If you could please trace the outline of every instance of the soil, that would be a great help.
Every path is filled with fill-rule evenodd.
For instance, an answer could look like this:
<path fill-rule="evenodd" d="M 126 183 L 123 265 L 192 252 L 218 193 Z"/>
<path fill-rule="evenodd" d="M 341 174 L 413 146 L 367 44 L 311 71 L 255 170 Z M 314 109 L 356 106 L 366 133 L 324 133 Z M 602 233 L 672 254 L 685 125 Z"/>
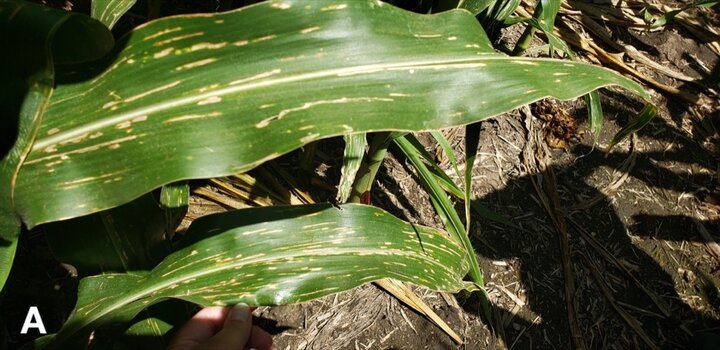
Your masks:
<path fill-rule="evenodd" d="M 698 79 L 691 83 L 672 79 L 644 65 L 625 58 L 630 66 L 660 82 L 701 98 L 695 105 L 648 87 L 660 114 L 637 134 L 607 151 L 612 136 L 643 108 L 641 102 L 618 89 L 601 89 L 605 123 L 597 144 L 587 128 L 587 109 L 582 99 L 567 101 L 547 100 L 483 122 L 473 174 L 474 200 L 509 219 L 512 226 L 474 215 L 470 233 L 486 280 L 486 290 L 493 308 L 493 320 L 482 319 L 477 295 L 439 293 L 414 287 L 415 292 L 466 341 L 460 346 L 433 324 L 373 284 L 303 304 L 258 308 L 255 312 L 261 326 L 273 333 L 276 349 L 576 349 L 580 343 L 591 349 L 697 349 L 694 342 L 720 336 L 720 215 L 720 187 L 718 181 L 720 162 L 719 55 L 675 20 L 664 29 L 655 31 L 638 30 L 606 23 L 616 41 L 632 45 L 659 64 Z M 21 336 L 11 330 L 20 328 L 28 304 L 38 304 L 53 310 L 47 331 L 56 331 L 71 309 L 77 282 L 71 271 L 47 257 L 47 245 L 40 233 L 30 233 L 23 240 L 0 308 L 5 324 L 4 348 L 12 348 L 36 335 Z M 371 192 L 372 203 L 409 222 L 443 228 L 415 174 L 397 149 L 391 148 Z M 318 202 L 333 201 L 342 158 L 342 139 L 319 141 L 313 177 L 297 167 L 303 155 L 302 150 L 277 159 L 276 164 L 303 179 L 316 179 L 298 183 Z M 447 158 L 429 135 L 418 136 L 458 184 Z M 453 145 L 459 160 L 464 158 L 463 129 L 443 130 Z M 189 216 L 226 209 L 195 196 Z M 693 10 L 689 14 L 706 20 L 718 29 L 717 5 L 714 9 Z M 503 31 L 499 41 L 512 43 L 523 29 L 517 25 Z M 610 52 L 617 52 L 596 39 L 597 44 Z M 703 349 L 720 348 L 719 342 Z"/>

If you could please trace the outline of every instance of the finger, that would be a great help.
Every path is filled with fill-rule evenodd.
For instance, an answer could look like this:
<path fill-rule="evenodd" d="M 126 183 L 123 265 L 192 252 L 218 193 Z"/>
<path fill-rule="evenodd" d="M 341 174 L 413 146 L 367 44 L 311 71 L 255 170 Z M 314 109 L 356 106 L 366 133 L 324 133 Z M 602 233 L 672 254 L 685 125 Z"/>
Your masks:
<path fill-rule="evenodd" d="M 220 330 L 229 311 L 229 308 L 221 307 L 209 307 L 201 310 L 192 317 L 176 334 L 169 345 L 168 350 L 188 350 L 193 349 L 211 337 Z"/>
<path fill-rule="evenodd" d="M 244 304 L 237 304 L 228 313 L 223 327 L 220 331 L 205 342 L 196 350 L 221 350 L 244 349 L 244 348 L 250 337 L 252 326 L 252 315 L 248 306 Z"/>
<path fill-rule="evenodd" d="M 250 338 L 247 344 L 246 343 L 246 348 L 254 349 L 259 350 L 271 350 L 273 341 L 271 335 L 259 327 L 253 326 L 251 331 Z"/>

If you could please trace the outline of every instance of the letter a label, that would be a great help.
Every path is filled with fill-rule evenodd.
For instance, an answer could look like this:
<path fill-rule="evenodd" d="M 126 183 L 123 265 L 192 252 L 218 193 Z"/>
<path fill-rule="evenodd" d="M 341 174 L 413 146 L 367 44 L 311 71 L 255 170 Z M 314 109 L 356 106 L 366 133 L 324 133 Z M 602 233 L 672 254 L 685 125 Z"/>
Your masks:
<path fill-rule="evenodd" d="M 21 334 L 26 334 L 30 328 L 34 328 L 38 330 L 40 334 L 45 334 L 47 333 L 41 317 L 38 308 L 35 306 L 31 306 L 29 309 L 22 327 Z"/>

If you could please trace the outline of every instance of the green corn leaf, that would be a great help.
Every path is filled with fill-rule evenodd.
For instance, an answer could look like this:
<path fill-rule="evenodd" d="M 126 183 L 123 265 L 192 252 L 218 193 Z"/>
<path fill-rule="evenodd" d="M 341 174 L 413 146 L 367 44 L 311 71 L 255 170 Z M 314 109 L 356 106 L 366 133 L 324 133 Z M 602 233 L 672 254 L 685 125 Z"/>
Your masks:
<path fill-rule="evenodd" d="M 418 153 L 424 160 L 426 164 L 430 166 L 430 170 L 439 186 L 451 195 L 458 199 L 465 201 L 465 193 L 433 160 L 433 157 L 412 137 L 409 139 L 414 147 L 414 151 Z M 480 202 L 471 200 L 470 203 L 471 209 L 479 216 L 517 229 L 521 229 L 520 227 L 501 215 L 480 203 Z"/>
<path fill-rule="evenodd" d="M 161 190 L 160 197 L 160 202 L 163 206 L 167 208 L 171 208 L 175 209 L 187 207 L 189 202 L 190 191 L 189 186 L 187 182 L 180 182 L 163 186 Z"/>
<path fill-rule="evenodd" d="M 451 201 L 436 180 L 436 178 L 433 174 L 426 166 L 422 160 L 421 152 L 422 146 L 416 138 L 411 134 L 394 139 L 394 141 L 418 172 L 420 182 L 430 196 L 431 202 L 436 212 L 441 219 L 445 227 L 449 232 L 451 236 L 461 248 L 465 258 L 469 265 L 469 274 L 472 281 L 480 290 L 480 302 L 485 318 L 491 320 L 490 305 L 484 290 L 484 278 L 478 263 L 476 255 L 463 224 Z"/>
<path fill-rule="evenodd" d="M 172 217 L 167 214 L 170 209 L 163 208 L 151 192 L 135 200 L 115 208 L 91 215 L 43 225 L 47 239 L 56 258 L 63 262 L 71 264 L 77 268 L 81 276 L 105 272 L 123 272 L 137 270 L 149 270 L 169 253 L 169 241 L 168 237 L 178 222 L 177 216 Z M 174 226 L 168 222 L 173 220 Z"/>
<path fill-rule="evenodd" d="M 350 203 L 337 208 L 327 204 L 313 205 L 254 208 L 207 216 L 193 222 L 180 249 L 166 258 L 149 273 L 111 274 L 89 277 L 81 280 L 76 308 L 63 328 L 55 335 L 47 349 L 68 349 L 66 342 L 87 335 L 98 327 L 127 322 L 148 306 L 167 299 L 179 299 L 205 306 L 232 304 L 242 302 L 252 305 L 274 305 L 301 302 L 350 289 L 381 278 L 391 278 L 420 285 L 435 290 L 458 291 L 469 287 L 462 279 L 468 269 L 461 247 L 441 231 L 406 223 L 378 208 Z"/>
<path fill-rule="evenodd" d="M 113 27 L 121 17 L 124 14 L 136 3 L 136 0 L 92 0 L 91 7 L 91 16 L 104 24 L 109 28 Z"/>
<path fill-rule="evenodd" d="M 265 2 L 228 13 L 179 16 L 154 21 L 140 27 L 126 36 L 104 63 L 107 67 L 97 76 L 58 86 L 45 112 L 44 121 L 15 182 L 16 208 L 28 226 L 88 214 L 125 203 L 151 190 L 179 180 L 222 176 L 244 171 L 315 140 L 338 135 L 386 130 L 432 130 L 475 122 L 548 96 L 567 100 L 607 85 L 619 85 L 645 98 L 650 99 L 639 85 L 609 70 L 580 63 L 509 57 L 494 52 L 481 27 L 467 11 L 454 10 L 434 15 L 417 15 L 377 1 L 287 1 Z"/>
<path fill-rule="evenodd" d="M 458 3 L 457 8 L 465 9 L 471 12 L 475 16 L 476 16 L 491 5 L 495 0 L 459 0 Z"/>
<path fill-rule="evenodd" d="M 457 160 L 452 147 L 447 139 L 442 132 L 438 131 L 431 131 L 431 134 L 441 147 L 443 151 L 448 158 L 457 176 L 460 176 L 459 167 L 458 169 Z"/>
<path fill-rule="evenodd" d="M 343 163 L 340 182 L 338 186 L 338 192 L 337 199 L 339 203 L 346 203 L 350 197 L 356 177 L 363 161 L 363 157 L 365 153 L 366 138 L 366 134 L 354 134 L 344 136 L 345 144 L 343 159 Z"/>
<path fill-rule="evenodd" d="M 667 24 L 667 22 L 671 20 L 675 17 L 682 12 L 686 11 L 693 8 L 708 8 L 717 5 L 720 1 L 718 0 L 698 0 L 698 1 L 675 10 L 670 11 L 657 18 L 653 20 L 652 16 L 647 9 L 644 12 L 644 18 L 647 23 L 652 23 L 651 28 L 656 28 L 661 27 Z"/>
<path fill-rule="evenodd" d="M 554 25 L 556 16 L 561 6 L 561 0 L 541 0 L 540 4 L 541 4 L 542 9 L 540 12 L 540 24 L 545 32 L 553 32 Z"/>
<path fill-rule="evenodd" d="M 20 220 L 14 209 L 14 185 L 17 180 L 18 169 L 30 150 L 32 142 L 42 121 L 43 111 L 51 94 L 55 74 L 54 63 L 63 64 L 94 59 L 108 51 L 113 43 L 112 37 L 100 24 L 83 16 L 50 9 L 46 7 L 25 2 L 13 1 L 2 1 L 0 5 L 0 45 L 8 50 L 3 56 L 0 67 L 0 112 L 3 117 L 3 126 L 0 130 L 0 220 L 0 237 L 13 241 L 20 229 Z M 74 45 L 72 35 L 82 29 L 94 30 L 83 47 Z"/>
<path fill-rule="evenodd" d="M 492 26 L 496 24 L 501 23 L 507 25 L 507 21 L 509 17 L 513 14 L 515 10 L 520 4 L 521 0 L 494 0 L 496 1 L 491 1 L 489 5 L 486 10 L 486 14 L 480 16 L 483 20 L 486 26 Z"/>
<path fill-rule="evenodd" d="M 599 93 L 597 91 L 593 91 L 586 95 L 585 100 L 587 105 L 589 122 L 589 128 L 594 138 L 594 144 L 597 144 L 602 130 L 602 126 L 604 117 Z"/>
<path fill-rule="evenodd" d="M 4 1 L 0 3 L 0 47 L 11 48 L 18 51 L 6 51 L 0 63 L 0 114 L 3 118 L 3 125 L 0 129 L 0 291 L 4 288 L 11 269 L 17 247 L 21 222 L 14 205 L 15 195 L 14 190 L 19 168 L 26 157 L 42 121 L 42 114 L 51 93 L 54 82 L 54 63 L 64 64 L 95 59 L 109 50 L 113 42 L 112 36 L 97 22 L 80 15 L 53 10 L 26 2 Z M 91 30 L 91 35 L 82 47 L 72 44 L 72 34 L 81 29 Z"/>
<path fill-rule="evenodd" d="M 423 147 L 413 135 L 406 135 L 393 140 L 406 156 L 418 173 L 421 183 L 430 196 L 431 203 L 440 217 L 445 227 L 458 244 L 462 245 L 462 249 L 470 263 L 470 273 L 471 277 L 479 286 L 483 286 L 483 278 L 472 247 L 463 224 L 458 214 L 446 193 L 436 180 L 434 175 L 423 162 L 419 150 Z"/>
<path fill-rule="evenodd" d="M 626 137 L 633 133 L 637 132 L 639 130 L 651 121 L 657 114 L 657 110 L 655 106 L 648 103 L 641 112 L 631 121 L 619 131 L 616 134 L 611 141 L 607 149 L 611 149 L 618 143 Z"/>
<path fill-rule="evenodd" d="M 368 146 L 368 151 L 361 164 L 356 176 L 349 201 L 355 203 L 363 203 L 368 204 L 373 200 L 370 196 L 372 185 L 385 158 L 390 143 L 393 139 L 405 134 L 398 132 L 378 132 L 372 134 L 372 140 Z"/>
<path fill-rule="evenodd" d="M 0 238 L 0 290 L 1 292 L 9 276 L 13 263 L 17 247 L 18 241 L 17 239 L 7 240 Z"/>
<path fill-rule="evenodd" d="M 161 350 L 167 348 L 174 334 L 196 311 L 197 307 L 193 304 L 175 299 L 171 299 L 151 306 L 138 314 L 130 323 L 130 327 L 119 327 L 119 329 L 101 330 L 96 331 L 92 345 L 88 350 L 122 350 L 155 349 Z"/>

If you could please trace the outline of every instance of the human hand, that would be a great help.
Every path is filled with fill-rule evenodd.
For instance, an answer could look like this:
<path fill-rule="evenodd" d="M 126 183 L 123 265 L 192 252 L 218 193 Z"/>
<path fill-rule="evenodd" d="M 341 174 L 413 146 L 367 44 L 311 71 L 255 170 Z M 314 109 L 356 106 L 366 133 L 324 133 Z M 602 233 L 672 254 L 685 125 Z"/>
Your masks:
<path fill-rule="evenodd" d="M 233 307 L 209 307 L 201 310 L 188 321 L 175 335 L 167 350 L 239 350 L 246 349 L 269 350 L 272 345 L 272 338 L 268 333 L 256 326 L 252 326 L 252 316 L 250 308 L 244 304 L 238 304 Z"/>

